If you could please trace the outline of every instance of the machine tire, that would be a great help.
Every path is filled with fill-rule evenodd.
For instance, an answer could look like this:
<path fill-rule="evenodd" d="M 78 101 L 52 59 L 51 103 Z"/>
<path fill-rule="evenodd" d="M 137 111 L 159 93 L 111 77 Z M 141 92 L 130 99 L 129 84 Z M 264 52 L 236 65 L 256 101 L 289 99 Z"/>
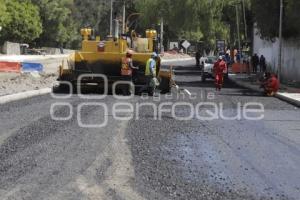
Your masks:
<path fill-rule="evenodd" d="M 170 83 L 170 79 L 168 78 L 163 77 L 162 79 L 161 77 L 160 88 L 161 92 L 165 94 L 170 92 L 171 90 Z"/>
<path fill-rule="evenodd" d="M 59 85 L 52 88 L 53 92 L 59 94 L 71 93 L 69 92 L 73 93 L 74 91 L 73 92 L 74 88 L 72 91 L 69 85 L 65 84 L 59 84 Z"/>
<path fill-rule="evenodd" d="M 72 90 L 73 94 L 76 94 L 77 92 L 77 82 L 72 82 Z"/>
<path fill-rule="evenodd" d="M 203 72 L 201 79 L 201 80 L 203 83 L 206 82 L 206 77 Z"/>

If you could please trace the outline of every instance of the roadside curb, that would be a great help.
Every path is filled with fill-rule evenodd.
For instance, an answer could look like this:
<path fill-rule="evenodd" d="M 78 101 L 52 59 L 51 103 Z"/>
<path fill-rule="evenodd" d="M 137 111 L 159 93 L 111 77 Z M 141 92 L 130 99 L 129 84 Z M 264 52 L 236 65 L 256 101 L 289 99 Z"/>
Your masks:
<path fill-rule="evenodd" d="M 278 93 L 274 96 L 277 97 L 279 99 L 289 103 L 295 106 L 300 107 L 300 101 L 289 97 L 284 94 L 286 93 Z"/>
<path fill-rule="evenodd" d="M 277 98 L 281 100 L 291 104 L 295 106 L 300 107 L 300 101 L 297 100 L 292 98 L 285 95 L 285 93 L 278 93 L 274 96 Z M 254 86 L 252 86 L 246 83 L 241 83 L 243 82 L 238 81 L 231 77 L 229 77 L 229 79 L 238 85 L 242 87 L 247 88 L 256 92 L 261 92 L 263 91 Z"/>
<path fill-rule="evenodd" d="M 52 91 L 52 89 L 50 88 L 44 88 L 44 89 L 28 91 L 14 94 L 3 96 L 0 97 L 0 105 L 15 101 L 16 101 L 28 98 L 42 95 L 51 93 Z"/>

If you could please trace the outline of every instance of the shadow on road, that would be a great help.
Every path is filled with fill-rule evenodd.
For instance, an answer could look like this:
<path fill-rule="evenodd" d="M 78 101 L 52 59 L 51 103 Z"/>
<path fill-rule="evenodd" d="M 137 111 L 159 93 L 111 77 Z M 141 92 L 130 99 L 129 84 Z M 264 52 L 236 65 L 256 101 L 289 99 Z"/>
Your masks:
<path fill-rule="evenodd" d="M 201 77 L 201 74 L 203 74 L 199 71 L 175 71 L 175 74 L 178 76 L 197 76 Z"/>
<path fill-rule="evenodd" d="M 209 88 L 215 89 L 214 79 L 210 78 L 206 79 L 206 81 L 201 81 L 201 77 L 202 73 L 198 71 L 200 70 L 200 68 L 196 66 L 176 66 L 175 68 L 174 66 L 176 78 L 176 84 L 183 87 L 207 88 Z M 246 88 L 242 87 L 238 85 L 234 82 L 227 78 L 225 78 L 224 81 L 223 89 L 239 89 L 239 90 L 236 94 L 231 93 L 233 94 L 228 93 L 222 95 L 235 96 L 263 96 L 263 94 L 262 93 L 254 92 Z M 196 80 L 195 77 L 199 77 Z"/>

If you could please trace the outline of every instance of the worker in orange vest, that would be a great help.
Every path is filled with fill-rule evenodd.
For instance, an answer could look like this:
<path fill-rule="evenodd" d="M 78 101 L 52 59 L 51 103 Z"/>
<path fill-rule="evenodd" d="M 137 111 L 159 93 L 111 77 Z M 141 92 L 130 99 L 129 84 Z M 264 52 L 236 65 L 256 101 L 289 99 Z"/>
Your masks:
<path fill-rule="evenodd" d="M 138 68 L 133 66 L 133 61 L 132 56 L 134 52 L 131 50 L 127 50 L 126 55 L 126 56 L 122 58 L 122 62 L 121 71 L 122 80 L 130 82 L 132 82 L 132 79 L 133 69 L 138 69 Z M 129 84 L 123 86 L 123 95 L 130 95 L 131 93 L 131 89 Z"/>
<path fill-rule="evenodd" d="M 219 90 L 220 91 L 223 85 L 224 78 L 223 75 L 224 71 L 227 69 L 227 65 L 222 56 L 220 56 L 218 60 L 214 65 L 213 69 L 215 76 L 215 82 L 216 90 Z"/>

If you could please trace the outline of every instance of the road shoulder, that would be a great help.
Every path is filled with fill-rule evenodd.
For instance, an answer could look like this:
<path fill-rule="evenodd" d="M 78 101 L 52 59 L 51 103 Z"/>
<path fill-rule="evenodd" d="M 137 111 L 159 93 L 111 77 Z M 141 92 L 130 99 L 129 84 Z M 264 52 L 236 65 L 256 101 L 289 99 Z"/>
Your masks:
<path fill-rule="evenodd" d="M 52 89 L 50 88 L 43 88 L 43 89 L 27 91 L 26 92 L 22 92 L 14 94 L 7 95 L 3 96 L 0 97 L 0 105 L 15 101 L 16 101 L 28 98 L 43 95 L 48 94 L 52 92 Z"/>
<path fill-rule="evenodd" d="M 258 92 L 262 93 L 262 91 L 259 86 L 258 84 L 252 83 L 246 79 L 248 79 L 248 76 L 246 75 L 240 75 L 230 74 L 229 77 L 229 79 L 236 83 L 238 85 L 242 87 L 247 88 L 256 92 Z M 277 98 L 284 101 L 289 103 L 298 107 L 300 107 L 300 93 L 281 92 L 279 92 L 274 96 Z"/>

